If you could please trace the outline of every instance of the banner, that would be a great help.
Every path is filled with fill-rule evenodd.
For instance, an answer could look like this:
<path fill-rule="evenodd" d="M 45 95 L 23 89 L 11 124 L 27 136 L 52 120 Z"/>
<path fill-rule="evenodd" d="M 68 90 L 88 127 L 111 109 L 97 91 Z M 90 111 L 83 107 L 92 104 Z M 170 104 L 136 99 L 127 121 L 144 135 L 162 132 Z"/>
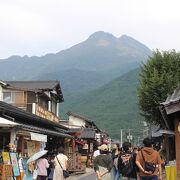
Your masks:
<path fill-rule="evenodd" d="M 17 158 L 17 154 L 14 152 L 10 152 L 9 155 L 10 153 L 10 157 L 13 171 L 13 174 L 16 178 L 16 176 L 20 176 L 20 171 Z"/>
<path fill-rule="evenodd" d="M 3 163 L 6 164 L 10 164 L 10 159 L 9 152 L 2 152 Z"/>

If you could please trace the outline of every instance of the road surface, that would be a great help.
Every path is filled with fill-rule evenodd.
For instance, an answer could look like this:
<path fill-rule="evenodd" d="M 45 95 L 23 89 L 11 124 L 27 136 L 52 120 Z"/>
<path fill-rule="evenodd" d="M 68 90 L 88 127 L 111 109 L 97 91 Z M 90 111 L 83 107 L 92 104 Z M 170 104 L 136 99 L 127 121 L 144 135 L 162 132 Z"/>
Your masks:
<path fill-rule="evenodd" d="M 94 173 L 90 174 L 90 175 L 78 178 L 77 180 L 96 180 L 96 177 L 95 173 Z"/>

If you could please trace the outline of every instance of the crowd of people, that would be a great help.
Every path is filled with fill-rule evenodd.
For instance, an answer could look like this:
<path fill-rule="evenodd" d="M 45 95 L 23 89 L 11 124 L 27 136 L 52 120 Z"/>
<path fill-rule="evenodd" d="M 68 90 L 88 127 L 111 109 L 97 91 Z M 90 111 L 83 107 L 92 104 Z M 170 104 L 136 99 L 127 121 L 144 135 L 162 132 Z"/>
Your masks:
<path fill-rule="evenodd" d="M 143 143 L 144 147 L 138 148 L 132 148 L 131 143 L 129 142 L 124 142 L 122 146 L 123 147 L 119 147 L 119 144 L 114 144 L 113 150 L 110 153 L 108 147 L 106 144 L 102 144 L 99 148 L 99 149 L 94 152 L 94 168 L 98 180 L 120 180 L 118 179 L 127 180 L 162 180 L 162 161 L 159 152 L 154 149 L 152 145 L 152 142 L 150 138 L 144 138 Z"/>
<path fill-rule="evenodd" d="M 159 152 L 154 149 L 152 145 L 152 142 L 150 138 L 146 138 L 142 141 L 144 146 L 140 148 L 132 147 L 130 142 L 124 142 L 121 148 L 119 144 L 115 144 L 110 152 L 107 145 L 103 144 L 94 152 L 93 157 L 94 169 L 96 173 L 97 180 L 152 180 L 162 180 L 162 162 Z M 61 147 L 59 147 L 57 153 L 47 157 L 47 155 L 42 157 L 36 161 L 35 165 L 36 173 L 37 173 L 34 179 L 39 180 L 61 180 L 65 179 L 65 174 L 68 167 L 68 162 L 67 164 L 68 159 L 66 155 L 64 155 L 64 149 Z"/>

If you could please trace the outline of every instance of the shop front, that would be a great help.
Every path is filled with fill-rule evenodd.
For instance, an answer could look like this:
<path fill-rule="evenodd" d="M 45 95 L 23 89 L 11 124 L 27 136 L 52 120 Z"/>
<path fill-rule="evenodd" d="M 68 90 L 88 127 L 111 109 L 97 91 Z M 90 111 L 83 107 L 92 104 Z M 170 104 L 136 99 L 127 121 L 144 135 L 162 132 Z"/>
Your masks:
<path fill-rule="evenodd" d="M 41 128 L 28 125 L 26 125 L 18 124 L 17 126 L 7 130 L 7 129 L 0 132 L 2 140 L 1 147 L 0 145 L 1 151 L 0 172 L 0 176 L 12 176 L 19 176 L 20 170 L 18 164 L 13 165 L 12 162 L 18 162 L 20 156 L 23 160 L 23 165 L 24 171 L 26 178 L 26 180 L 32 180 L 32 175 L 34 168 L 34 164 L 32 163 L 28 164 L 26 163 L 29 158 L 34 154 L 40 151 L 45 149 L 49 151 L 49 152 L 53 152 L 56 153 L 57 148 L 60 146 L 65 146 L 64 141 L 65 136 L 67 140 L 71 138 L 71 136 L 57 132 L 58 131 L 53 131 Z M 16 171 L 10 174 L 7 174 L 5 170 L 12 168 L 13 171 L 13 167 L 16 167 Z M 12 155 L 15 160 L 16 161 L 12 161 L 11 156 Z M 11 154 L 14 153 L 13 155 Z"/>
<path fill-rule="evenodd" d="M 15 177 L 19 176 L 22 169 L 19 168 L 19 160 L 22 159 L 23 161 L 22 165 L 25 170 L 26 180 L 32 180 L 32 174 L 34 167 L 32 163 L 27 166 L 26 160 L 35 153 L 45 149 L 49 151 L 56 151 L 58 146 L 64 146 L 64 138 L 71 138 L 73 137 L 65 133 L 65 129 L 61 129 L 61 126 L 58 124 L 33 114 L 24 111 L 16 107 L 0 102 L 0 115 L 4 123 L 6 119 L 9 122 L 4 125 L 0 125 L 0 151 L 0 177 L 2 178 L 8 177 L 11 179 L 12 176 Z M 7 173 L 7 169 L 9 169 L 8 172 L 12 173 Z"/>

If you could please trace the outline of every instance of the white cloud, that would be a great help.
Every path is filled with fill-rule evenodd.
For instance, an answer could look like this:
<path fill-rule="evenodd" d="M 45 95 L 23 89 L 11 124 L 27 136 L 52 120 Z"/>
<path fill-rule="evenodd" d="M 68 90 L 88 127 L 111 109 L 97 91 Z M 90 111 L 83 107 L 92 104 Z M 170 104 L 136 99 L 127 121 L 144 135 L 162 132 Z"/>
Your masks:
<path fill-rule="evenodd" d="M 14 54 L 25 55 L 42 55 L 49 52 L 55 52 L 68 47 L 84 40 L 92 33 L 99 30 L 107 31 L 117 36 L 121 36 L 123 34 L 127 34 L 146 44 L 151 48 L 168 49 L 175 49 L 180 50 L 180 39 L 177 38 L 180 31 L 180 26 L 179 22 L 180 16 L 179 9 L 180 2 L 177 0 L 110 0 L 24 0 L 8 0 L 4 1 L 0 0 L 0 58 L 9 56 Z"/>

